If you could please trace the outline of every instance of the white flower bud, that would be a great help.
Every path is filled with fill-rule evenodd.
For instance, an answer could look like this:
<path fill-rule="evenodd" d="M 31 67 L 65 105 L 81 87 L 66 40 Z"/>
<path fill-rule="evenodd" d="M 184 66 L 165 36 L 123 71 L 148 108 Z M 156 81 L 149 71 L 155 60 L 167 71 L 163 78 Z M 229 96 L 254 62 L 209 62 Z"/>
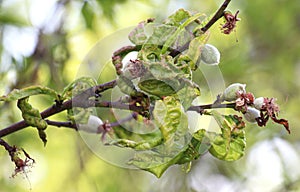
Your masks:
<path fill-rule="evenodd" d="M 218 65 L 220 62 L 220 53 L 217 48 L 212 45 L 208 44 L 205 44 L 201 49 L 201 61 L 205 63 L 205 64 L 214 65 Z"/>
<path fill-rule="evenodd" d="M 88 120 L 87 124 L 79 124 L 78 126 L 79 130 L 80 130 L 90 133 L 98 133 L 98 130 L 99 126 L 103 125 L 103 121 L 98 117 L 93 115 L 90 115 Z"/>
<path fill-rule="evenodd" d="M 229 101 L 229 102 L 231 101 L 235 101 L 237 99 L 237 95 L 238 91 L 240 93 L 246 93 L 245 86 L 246 88 L 246 84 L 235 83 L 230 85 L 225 89 L 225 90 L 222 96 L 222 100 Z"/>
<path fill-rule="evenodd" d="M 262 106 L 263 108 L 264 102 L 264 97 L 258 97 L 260 98 L 256 98 L 254 101 L 254 107 L 259 110 L 261 110 Z"/>
<path fill-rule="evenodd" d="M 248 107 L 246 113 L 244 115 L 245 119 L 249 122 L 252 123 L 256 123 L 256 118 L 259 117 L 260 117 L 260 111 L 254 108 L 250 107 Z"/>

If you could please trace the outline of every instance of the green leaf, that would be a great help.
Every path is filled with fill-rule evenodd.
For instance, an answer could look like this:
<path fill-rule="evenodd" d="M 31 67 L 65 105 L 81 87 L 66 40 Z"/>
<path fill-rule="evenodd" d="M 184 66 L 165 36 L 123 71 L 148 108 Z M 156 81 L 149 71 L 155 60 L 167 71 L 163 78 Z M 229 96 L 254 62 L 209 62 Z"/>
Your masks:
<path fill-rule="evenodd" d="M 175 97 L 169 96 L 168 96 L 160 100 L 156 101 L 153 112 L 153 115 L 155 120 L 158 124 L 162 133 L 163 139 L 167 142 L 174 137 L 174 133 L 180 129 L 187 131 L 187 127 L 188 126 L 184 124 L 185 127 L 178 126 L 183 123 L 185 123 L 180 121 L 182 120 L 181 116 L 186 115 L 182 112 L 180 103 Z"/>
<path fill-rule="evenodd" d="M 232 161 L 240 159 L 244 154 L 246 144 L 245 139 L 244 122 L 242 122 L 241 118 L 234 115 L 225 115 L 227 116 L 222 115 L 216 111 L 212 111 L 213 116 L 217 122 L 221 129 L 221 134 L 212 133 L 208 133 L 208 137 L 210 138 L 212 146 L 211 147 L 209 151 L 211 154 L 219 159 L 227 161 Z"/>
<path fill-rule="evenodd" d="M 193 134 L 193 138 L 190 140 L 189 144 L 182 148 L 179 153 L 170 155 L 159 153 L 155 150 L 136 153 L 133 159 L 128 163 L 146 171 L 147 171 L 153 174 L 157 177 L 160 178 L 165 171 L 171 166 L 177 164 L 186 164 L 186 163 L 190 164 L 190 162 L 198 158 L 207 151 L 210 147 L 210 143 L 208 139 L 205 135 L 206 131 L 202 129 L 197 131 L 197 132 Z"/>
<path fill-rule="evenodd" d="M 136 153 L 133 159 L 129 163 L 152 173 L 158 177 L 160 177 L 167 168 L 172 165 L 176 163 L 183 156 L 182 151 L 185 151 L 191 136 L 188 132 L 188 124 L 187 117 L 184 112 L 181 108 L 181 104 L 176 98 L 172 96 L 168 96 L 161 100 L 156 101 L 153 113 L 154 118 L 158 125 L 161 132 L 162 136 L 164 142 L 160 145 L 156 147 L 151 150 Z"/>
<path fill-rule="evenodd" d="M 140 22 L 130 33 L 128 37 L 131 42 L 136 45 L 141 45 L 145 43 L 148 37 L 147 37 L 145 29 L 145 25 L 146 25 L 148 24 L 144 21 L 142 22 Z"/>
<path fill-rule="evenodd" d="M 198 18 L 203 15 L 202 13 L 198 13 L 194 15 L 184 21 L 181 25 L 177 27 L 177 30 L 171 35 L 173 36 L 170 36 L 164 45 L 161 52 L 163 54 L 165 54 L 170 46 L 174 43 L 176 39 L 179 35 L 181 33 L 185 30 L 186 30 L 185 27 L 186 27 L 193 22 Z"/>
<path fill-rule="evenodd" d="M 183 9 L 180 9 L 178 10 L 173 14 L 168 17 L 164 23 L 169 25 L 176 26 L 180 26 L 184 20 L 190 17 L 191 16 L 189 12 L 188 11 Z"/>
<path fill-rule="evenodd" d="M 63 90 L 62 97 L 65 99 L 69 99 L 79 94 L 83 91 L 87 89 L 96 85 L 97 83 L 95 79 L 90 77 L 80 77 L 71 83 Z M 72 107 L 72 108 L 67 110 L 67 118 L 74 123 L 79 124 L 86 124 L 92 111 L 92 109 L 91 108 L 87 108 Z"/>
<path fill-rule="evenodd" d="M 76 95 L 85 90 L 96 85 L 97 83 L 97 82 L 94 78 L 90 77 L 80 77 L 65 87 L 61 95 L 63 99 L 69 99 L 73 96 Z"/>
<path fill-rule="evenodd" d="M 184 109 L 185 110 L 186 110 L 190 107 L 192 103 L 195 98 L 201 95 L 200 89 L 198 85 L 187 79 L 181 79 L 181 87 L 182 87 L 176 94 L 179 98 L 182 105 Z"/>
<path fill-rule="evenodd" d="M 137 91 L 132 81 L 126 77 L 122 75 L 121 75 L 119 76 L 118 77 L 117 82 L 117 86 L 119 87 L 122 92 L 128 95 L 134 95 L 138 92 Z"/>
<path fill-rule="evenodd" d="M 44 95 L 48 95 L 54 98 L 58 101 L 62 100 L 61 99 L 60 95 L 55 91 L 47 87 L 39 86 L 32 86 L 22 89 L 15 89 L 6 96 L 2 96 L 0 97 L 0 101 L 4 101 L 8 102 L 25 98 L 30 96 L 44 94 Z"/>
<path fill-rule="evenodd" d="M 133 159 L 128 162 L 128 164 L 133 165 L 139 168 L 140 169 L 147 171 L 153 174 L 157 177 L 160 178 L 165 171 L 171 166 L 175 164 L 180 158 L 180 156 L 170 157 L 166 156 L 162 156 L 161 154 L 154 151 L 146 151 L 148 152 L 144 152 L 136 153 Z"/>
<path fill-rule="evenodd" d="M 187 57 L 189 59 L 190 63 L 189 63 L 192 70 L 198 69 L 196 65 L 201 55 L 201 47 L 207 42 L 209 37 L 209 33 L 205 33 L 201 35 L 200 36 L 195 38 L 190 42 L 189 47 L 189 48 L 186 54 L 182 55 L 182 58 L 179 58 L 179 60 L 183 58 L 183 57 Z M 186 58 L 185 59 L 186 61 Z"/>
<path fill-rule="evenodd" d="M 199 158 L 202 155 L 208 151 L 211 146 L 209 138 L 206 135 L 206 130 L 202 129 L 201 129 L 194 133 L 192 139 L 189 144 L 187 148 L 179 154 L 178 155 L 179 157 L 176 163 L 177 164 L 183 164 L 188 163 Z"/>
<path fill-rule="evenodd" d="M 172 36 L 177 29 L 177 27 L 163 24 L 156 26 L 153 27 L 153 33 L 149 38 L 147 42 L 144 44 L 149 45 L 160 46 L 164 45 L 167 40 Z"/>
<path fill-rule="evenodd" d="M 19 99 L 17 105 L 20 110 L 21 110 L 24 121 L 29 125 L 37 128 L 40 139 L 43 141 L 43 142 L 45 146 L 47 141 L 46 137 L 46 133 L 44 131 L 47 127 L 47 122 L 43 119 L 42 118 L 39 111 L 31 106 L 28 102 L 29 98 L 30 97 L 24 97 L 26 98 Z"/>
<path fill-rule="evenodd" d="M 168 96 L 176 93 L 176 90 L 170 85 L 163 81 L 155 79 L 148 79 L 143 81 L 142 81 L 138 83 L 138 87 L 143 91 L 149 94 L 155 95 L 155 96 L 159 97 Z"/>

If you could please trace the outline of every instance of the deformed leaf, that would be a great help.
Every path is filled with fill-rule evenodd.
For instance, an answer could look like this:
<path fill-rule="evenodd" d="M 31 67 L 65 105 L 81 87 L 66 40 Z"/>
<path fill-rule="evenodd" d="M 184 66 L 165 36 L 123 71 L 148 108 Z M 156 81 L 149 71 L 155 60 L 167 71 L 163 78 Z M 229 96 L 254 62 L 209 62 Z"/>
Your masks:
<path fill-rule="evenodd" d="M 44 145 L 46 145 L 47 139 L 46 140 L 46 135 L 44 131 L 47 127 L 47 122 L 43 119 L 42 118 L 39 111 L 31 106 L 28 102 L 29 97 L 27 97 L 25 98 L 19 99 L 17 105 L 20 110 L 21 110 L 24 121 L 29 125 L 38 129 L 38 132 L 41 140 L 43 141 Z"/>
<path fill-rule="evenodd" d="M 162 25 L 154 26 L 153 29 L 153 33 L 146 42 L 145 44 L 147 45 L 151 45 L 160 46 L 164 45 L 166 41 L 170 38 L 177 29 L 177 27 L 168 25 L 160 24 Z"/>
<path fill-rule="evenodd" d="M 25 98 L 30 96 L 44 94 L 44 95 L 48 95 L 54 98 L 58 101 L 62 100 L 61 99 L 60 95 L 55 91 L 54 90 L 47 87 L 39 86 L 32 86 L 22 89 L 15 89 L 6 96 L 2 96 L 0 97 L 0 101 L 4 101 L 8 102 Z"/>
<path fill-rule="evenodd" d="M 134 95 L 137 91 L 132 81 L 126 77 L 122 75 L 120 75 L 117 80 L 117 85 L 123 93 L 127 94 L 128 95 Z"/>
<path fill-rule="evenodd" d="M 158 177 L 160 177 L 167 168 L 172 165 L 178 162 L 184 155 L 183 151 L 185 151 L 190 142 L 191 136 L 188 132 L 188 124 L 187 117 L 184 112 L 181 108 L 181 104 L 176 98 L 172 96 L 168 96 L 161 100 L 156 101 L 153 113 L 154 118 L 158 125 L 162 135 L 163 141 L 160 145 L 156 147 L 151 150 L 140 152 L 135 154 L 134 158 L 129 163 L 139 168 L 148 171 L 152 173 Z"/>
<path fill-rule="evenodd" d="M 179 136 L 184 136 L 187 131 L 188 126 L 187 122 L 187 118 L 183 111 L 182 111 L 180 102 L 175 97 L 171 96 L 168 96 L 163 98 L 163 100 L 160 100 L 156 101 L 155 106 L 153 111 L 153 115 L 155 120 L 158 124 L 163 137 L 167 143 L 170 139 L 174 139 L 174 135 L 177 134 L 182 134 Z"/>
<path fill-rule="evenodd" d="M 160 80 L 154 79 L 146 79 L 148 80 L 141 81 L 138 85 L 140 89 L 149 94 L 151 94 L 159 97 L 168 96 L 176 93 L 176 92 L 175 88 L 174 88 L 166 82 Z"/>
<path fill-rule="evenodd" d="M 175 94 L 177 94 L 184 109 L 185 110 L 186 110 L 190 107 L 192 103 L 195 98 L 201 95 L 200 89 L 198 86 L 198 85 L 187 79 L 182 79 L 181 82 L 181 86 L 182 88 Z"/>
<path fill-rule="evenodd" d="M 182 148 L 179 152 L 174 155 L 168 155 L 159 153 L 155 150 L 136 153 L 133 159 L 129 163 L 139 168 L 147 171 L 153 174 L 157 177 L 161 177 L 164 172 L 171 166 L 177 164 L 184 164 L 188 163 L 189 164 L 194 160 L 199 158 L 203 154 L 210 148 L 210 143 L 207 137 L 205 135 L 206 131 L 202 129 L 194 133 L 192 138 L 189 143 Z"/>
<path fill-rule="evenodd" d="M 72 96 L 78 94 L 82 91 L 87 89 L 88 88 L 95 86 L 97 83 L 97 82 L 94 78 L 90 77 L 80 77 L 65 87 L 61 95 L 62 95 L 62 98 L 65 99 L 71 98 Z"/>
<path fill-rule="evenodd" d="M 163 60 L 159 62 L 151 62 L 148 67 L 150 72 L 155 78 L 160 80 L 167 79 L 171 79 L 175 78 L 178 74 L 178 72 L 173 70 L 169 64 L 164 60 Z"/>
<path fill-rule="evenodd" d="M 212 146 L 209 150 L 211 154 L 219 159 L 227 161 L 232 161 L 240 159 L 244 154 L 246 144 L 245 139 L 244 122 L 241 121 L 241 118 L 238 117 L 233 115 L 228 115 L 226 116 L 222 115 L 216 111 L 212 111 L 212 114 L 221 129 L 221 134 L 214 133 L 208 132 L 208 137 L 210 138 Z"/>
<path fill-rule="evenodd" d="M 165 171 L 171 166 L 175 164 L 180 158 L 180 156 L 179 155 L 174 157 L 163 156 L 160 154 L 154 151 L 148 151 L 146 152 L 136 153 L 133 159 L 128 162 L 128 164 L 134 165 L 140 169 L 147 171 L 153 174 L 157 177 L 160 178 Z"/>
<path fill-rule="evenodd" d="M 201 55 L 201 48 L 207 41 L 209 37 L 209 33 L 207 32 L 195 38 L 190 42 L 188 51 L 187 52 L 185 55 L 186 56 L 190 59 L 190 66 L 192 70 L 194 70 L 198 67 L 196 65 Z"/>
<path fill-rule="evenodd" d="M 147 36 L 145 30 L 145 25 L 148 24 L 144 21 L 142 22 L 140 22 L 130 33 L 128 37 L 131 42 L 136 45 L 141 45 L 145 43 L 148 37 Z"/>
<path fill-rule="evenodd" d="M 198 18 L 203 15 L 202 13 L 198 13 L 194 15 L 185 20 L 181 25 L 177 27 L 176 31 L 170 36 L 164 45 L 161 52 L 163 54 L 165 54 L 169 48 L 174 43 L 176 39 L 179 35 L 181 33 L 185 30 L 186 30 L 185 27 L 186 27 L 193 22 Z"/>
<path fill-rule="evenodd" d="M 188 163 L 199 158 L 201 155 L 208 151 L 208 150 L 211 146 L 209 139 L 206 136 L 206 130 L 202 129 L 201 129 L 194 133 L 190 142 L 186 149 L 179 154 L 178 155 L 179 157 L 176 163 L 177 164 L 183 164 Z"/>
<path fill-rule="evenodd" d="M 166 21 L 164 23 L 169 25 L 176 26 L 180 26 L 184 20 L 190 17 L 191 16 L 189 12 L 183 9 L 178 9 L 180 10 L 177 10 L 174 14 L 170 15 Z"/>
<path fill-rule="evenodd" d="M 97 83 L 95 79 L 91 77 L 80 77 L 71 83 L 63 90 L 62 97 L 65 99 L 69 99 L 87 89 L 96 85 Z M 74 123 L 80 124 L 84 124 L 87 123 L 88 120 L 92 110 L 91 108 L 87 108 L 71 107 L 73 108 L 67 110 L 67 118 Z"/>

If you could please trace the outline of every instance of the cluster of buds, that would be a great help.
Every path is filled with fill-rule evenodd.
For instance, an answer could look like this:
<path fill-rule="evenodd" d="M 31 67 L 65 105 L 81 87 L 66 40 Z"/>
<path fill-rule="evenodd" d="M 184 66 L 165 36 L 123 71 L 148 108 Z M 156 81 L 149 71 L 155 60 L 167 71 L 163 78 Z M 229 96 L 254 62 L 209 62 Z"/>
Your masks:
<path fill-rule="evenodd" d="M 231 102 L 235 102 L 235 109 L 240 112 L 243 113 L 244 117 L 248 122 L 252 123 L 256 123 L 260 126 L 265 126 L 268 120 L 270 119 L 279 124 L 283 125 L 289 134 L 290 132 L 289 125 L 287 120 L 283 119 L 279 119 L 277 118 L 279 111 L 279 107 L 276 103 L 276 98 L 271 98 L 261 97 L 255 98 L 253 94 L 249 92 L 246 92 L 246 84 L 234 83 L 227 87 L 222 95 L 218 98 L 220 102 L 226 101 Z"/>

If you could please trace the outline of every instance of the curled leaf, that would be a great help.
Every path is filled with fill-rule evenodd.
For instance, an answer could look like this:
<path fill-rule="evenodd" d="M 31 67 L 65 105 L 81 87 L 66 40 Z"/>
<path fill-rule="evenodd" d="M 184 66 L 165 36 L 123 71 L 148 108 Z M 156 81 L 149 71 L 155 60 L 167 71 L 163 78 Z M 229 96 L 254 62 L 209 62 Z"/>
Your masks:
<path fill-rule="evenodd" d="M 75 95 L 78 94 L 84 90 L 91 87 L 95 86 L 97 83 L 95 79 L 90 77 L 80 77 L 65 87 L 61 95 L 62 95 L 62 98 L 66 99 L 70 98 Z"/>
<path fill-rule="evenodd" d="M 43 141 L 44 145 L 46 145 L 47 139 L 46 140 L 46 135 L 44 131 L 47 127 L 47 122 L 43 119 L 42 118 L 39 111 L 31 106 L 28 102 L 29 98 L 30 97 L 26 97 L 26 98 L 19 99 L 17 105 L 20 110 L 21 110 L 24 121 L 29 125 L 37 128 L 40 139 Z"/>
<path fill-rule="evenodd" d="M 233 115 L 228 115 L 226 116 L 222 115 L 216 111 L 212 111 L 212 114 L 219 126 L 221 130 L 221 134 L 213 133 L 208 133 L 208 137 L 210 138 L 212 146 L 209 150 L 211 154 L 219 159 L 227 161 L 232 161 L 240 159 L 244 154 L 246 144 L 245 139 L 245 134 L 244 127 L 245 125 L 241 118 Z"/>
<path fill-rule="evenodd" d="M 165 82 L 164 82 L 160 80 L 154 79 L 148 79 L 144 81 L 142 81 L 138 84 L 139 88 L 149 94 L 151 94 L 159 97 L 166 96 L 176 93 L 176 90 L 171 86 Z"/>
<path fill-rule="evenodd" d="M 181 87 L 183 87 L 178 91 L 177 91 L 176 95 L 178 96 L 181 103 L 184 109 L 185 110 L 186 110 L 190 107 L 192 103 L 195 98 L 201 95 L 200 89 L 198 85 L 189 80 L 185 79 L 182 79 L 181 83 Z"/>
<path fill-rule="evenodd" d="M 185 56 L 189 58 L 190 62 L 189 64 L 192 70 L 196 70 L 197 68 L 197 64 L 202 52 L 202 49 L 201 49 L 203 46 L 207 41 L 209 37 L 209 33 L 207 32 L 203 34 L 202 34 L 195 38 L 190 42 L 188 50 Z"/>
<path fill-rule="evenodd" d="M 6 96 L 2 96 L 0 97 L 0 101 L 4 101 L 8 102 L 17 100 L 25 98 L 30 96 L 44 94 L 44 95 L 48 95 L 54 98 L 58 101 L 62 100 L 61 99 L 60 95 L 55 91 L 54 90 L 47 87 L 39 86 L 32 86 L 22 89 L 15 89 L 12 91 Z"/>
<path fill-rule="evenodd" d="M 135 86 L 131 80 L 126 77 L 122 75 L 120 75 L 117 80 L 117 85 L 123 93 L 127 94 L 128 95 L 133 95 L 137 93 L 137 91 L 135 87 Z"/>

